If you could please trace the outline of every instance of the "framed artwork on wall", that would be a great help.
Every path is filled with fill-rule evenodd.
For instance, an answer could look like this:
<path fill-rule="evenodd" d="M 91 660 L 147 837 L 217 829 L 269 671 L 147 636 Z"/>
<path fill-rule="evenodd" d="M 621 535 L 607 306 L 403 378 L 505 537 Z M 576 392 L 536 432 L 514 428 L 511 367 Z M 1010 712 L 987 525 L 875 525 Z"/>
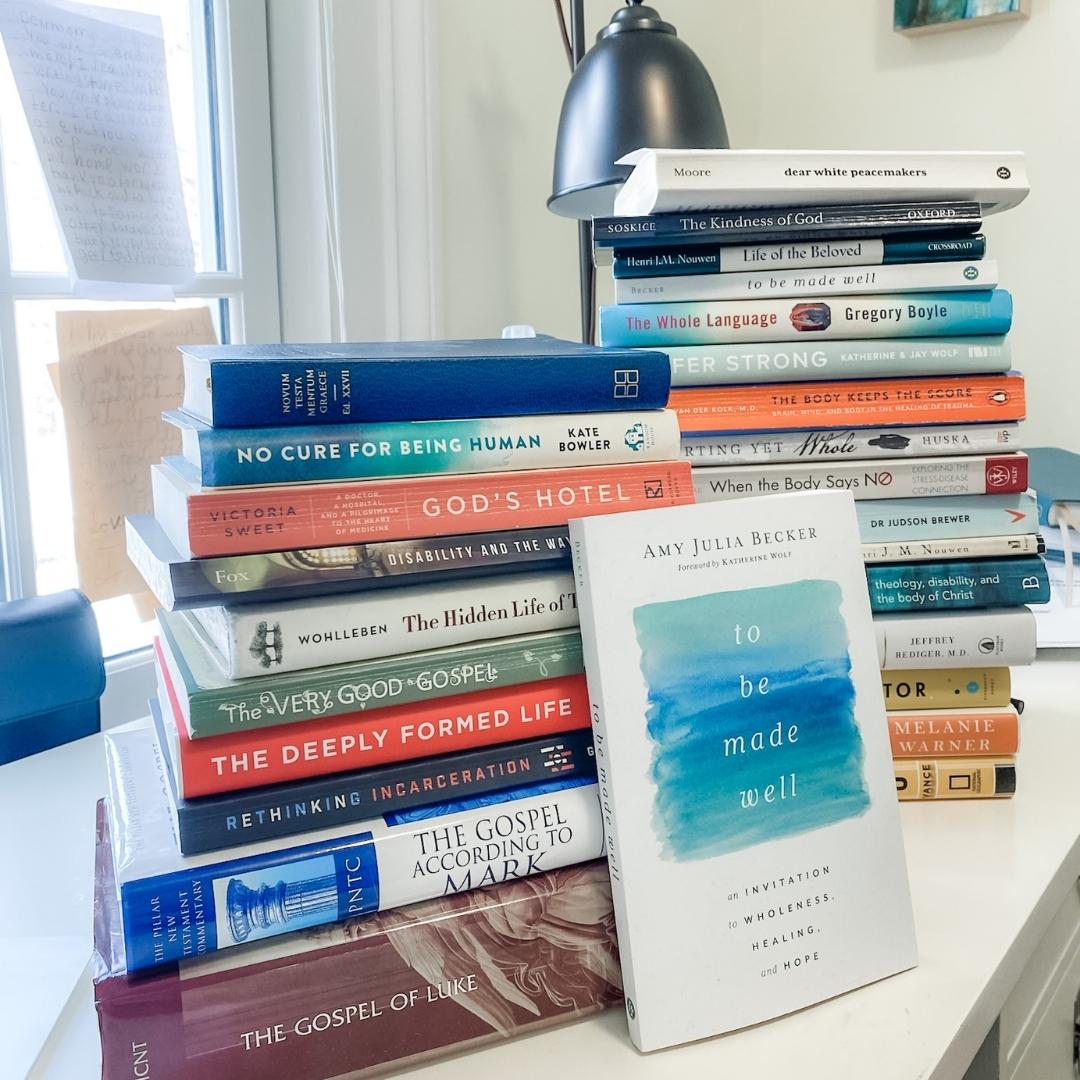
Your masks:
<path fill-rule="evenodd" d="M 944 30 L 956 29 L 1007 20 L 1029 17 L 1031 0 L 893 0 L 894 12 L 894 29 L 905 34 L 916 35 Z"/>

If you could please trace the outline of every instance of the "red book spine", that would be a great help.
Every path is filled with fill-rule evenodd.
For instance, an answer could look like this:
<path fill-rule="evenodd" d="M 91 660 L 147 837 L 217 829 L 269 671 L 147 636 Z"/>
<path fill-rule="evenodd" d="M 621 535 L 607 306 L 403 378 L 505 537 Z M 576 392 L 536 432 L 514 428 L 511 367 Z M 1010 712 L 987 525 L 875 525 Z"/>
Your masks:
<path fill-rule="evenodd" d="M 986 457 L 984 464 L 984 493 L 993 494 L 1026 492 L 1029 482 L 1029 460 L 1027 454 L 1019 454 L 995 455 Z"/>
<path fill-rule="evenodd" d="M 371 711 L 192 740 L 181 720 L 175 690 L 157 644 L 159 675 L 168 695 L 170 719 L 177 729 L 183 797 L 189 798 L 264 785 L 587 728 L 591 724 L 585 676 L 580 674 Z"/>
<path fill-rule="evenodd" d="M 1024 419 L 1025 412 L 1024 378 L 1015 372 L 1002 375 L 968 375 L 867 379 L 827 382 L 726 386 L 672 390 L 668 407 L 676 412 L 682 432 L 756 431 L 894 424 L 910 425 L 939 423 L 1000 422 Z"/>
<path fill-rule="evenodd" d="M 207 557 L 389 540 L 414 539 L 464 533 L 566 524 L 570 518 L 690 503 L 694 501 L 689 462 L 664 462 L 455 476 L 422 477 L 349 483 L 199 491 L 188 494 L 186 531 L 193 557 Z"/>

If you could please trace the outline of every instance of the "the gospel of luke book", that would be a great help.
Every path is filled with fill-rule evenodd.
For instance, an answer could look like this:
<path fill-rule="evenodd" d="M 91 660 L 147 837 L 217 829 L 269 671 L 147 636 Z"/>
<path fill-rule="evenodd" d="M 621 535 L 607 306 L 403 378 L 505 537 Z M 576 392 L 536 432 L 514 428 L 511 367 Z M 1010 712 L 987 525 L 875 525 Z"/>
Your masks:
<path fill-rule="evenodd" d="M 631 1036 L 642 1051 L 678 1044 L 770 1019 L 914 966 L 917 955 L 889 742 L 853 501 L 845 492 L 772 497 L 571 522 L 601 798 Z"/>

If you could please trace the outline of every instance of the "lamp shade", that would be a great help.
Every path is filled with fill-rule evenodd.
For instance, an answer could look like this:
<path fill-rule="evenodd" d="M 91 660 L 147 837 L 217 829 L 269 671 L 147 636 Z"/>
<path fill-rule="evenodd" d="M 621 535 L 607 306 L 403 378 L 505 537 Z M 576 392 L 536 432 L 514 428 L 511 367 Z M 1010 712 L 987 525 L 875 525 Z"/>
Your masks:
<path fill-rule="evenodd" d="M 618 10 L 573 72 L 563 101 L 554 156 L 553 191 L 547 205 L 555 214 L 580 219 L 611 213 L 616 192 L 631 170 L 613 163 L 624 154 L 639 148 L 727 148 L 729 143 L 721 106 L 712 80 L 698 57 L 676 34 L 675 27 L 661 19 L 655 8 L 637 4 Z"/>

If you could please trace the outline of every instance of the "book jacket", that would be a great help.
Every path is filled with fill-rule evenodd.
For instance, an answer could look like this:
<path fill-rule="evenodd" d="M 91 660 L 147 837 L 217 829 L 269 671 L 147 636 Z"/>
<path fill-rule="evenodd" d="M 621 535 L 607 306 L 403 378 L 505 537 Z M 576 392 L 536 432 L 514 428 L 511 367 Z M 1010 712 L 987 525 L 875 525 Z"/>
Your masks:
<path fill-rule="evenodd" d="M 560 779 L 384 815 L 308 833 L 297 843 L 279 840 L 244 845 L 222 854 L 180 855 L 165 764 L 149 719 L 110 730 L 106 736 L 107 808 L 121 908 L 127 970 L 135 971 L 301 929 L 478 888 L 597 858 L 604 848 L 596 784 L 588 776 Z"/>
<path fill-rule="evenodd" d="M 394 1065 L 402 1069 L 590 1015 L 621 1001 L 615 929 L 606 864 L 602 860 L 554 870 L 469 893 L 455 893 L 398 910 L 356 917 L 235 948 L 211 957 L 170 964 L 135 979 L 125 974 L 119 908 L 103 804 L 99 802 L 94 895 L 94 996 L 102 1042 L 103 1080 L 151 1077 L 161 1080 L 264 1080 L 273 1075 L 305 1080 L 381 1074 Z"/>
<path fill-rule="evenodd" d="M 737 503 L 571 523 L 600 789 L 631 1036 L 642 1051 L 678 1044 L 768 1020 L 913 966 L 917 955 L 892 764 L 855 513 L 849 493 L 766 497 Z"/>

